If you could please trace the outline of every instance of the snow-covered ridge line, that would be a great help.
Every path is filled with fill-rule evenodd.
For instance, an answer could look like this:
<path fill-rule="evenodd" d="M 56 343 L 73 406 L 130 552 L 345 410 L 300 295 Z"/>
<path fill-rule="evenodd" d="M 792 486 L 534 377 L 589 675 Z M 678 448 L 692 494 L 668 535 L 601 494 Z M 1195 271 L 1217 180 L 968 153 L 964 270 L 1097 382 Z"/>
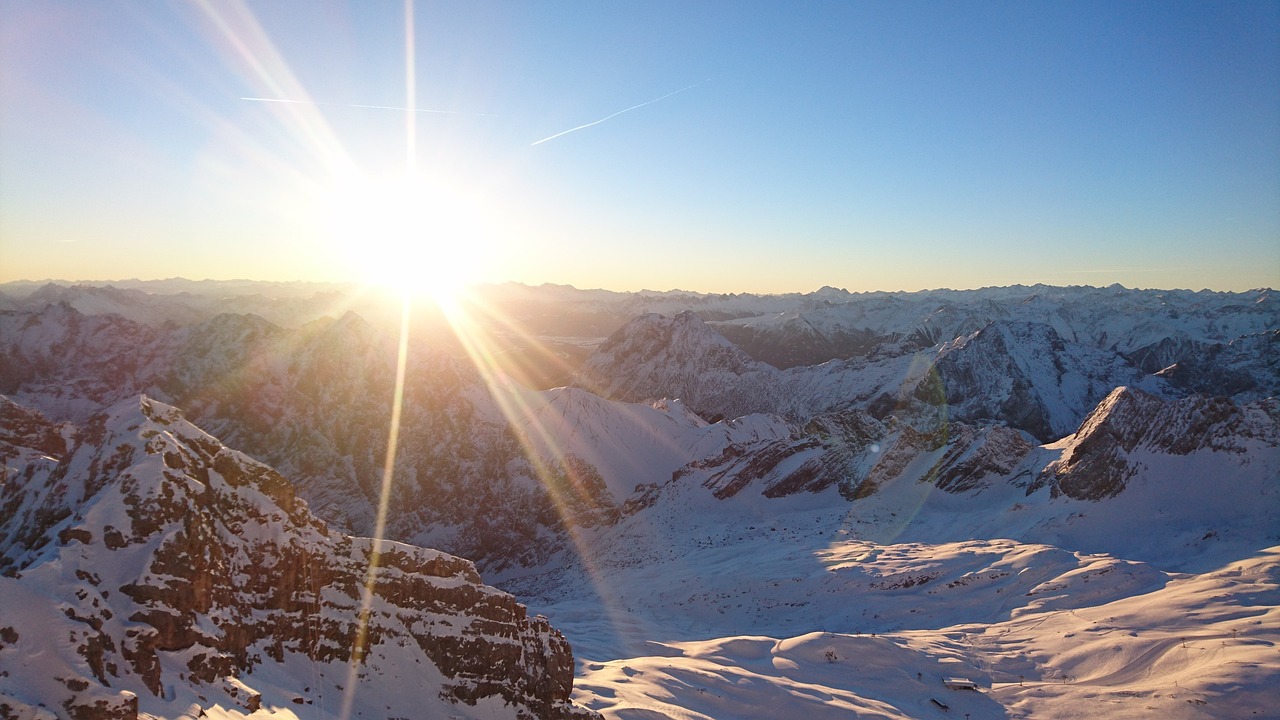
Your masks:
<path fill-rule="evenodd" d="M 883 346 L 864 357 L 781 371 L 746 356 L 692 312 L 672 316 L 646 315 L 634 320 L 607 340 L 583 367 L 575 382 L 604 396 L 630 402 L 677 396 L 701 415 L 714 418 L 773 412 L 800 423 L 822 413 L 861 408 L 880 418 L 905 411 L 916 413 L 926 405 L 954 420 L 999 422 L 1028 432 L 1042 441 L 1054 440 L 1073 431 L 1093 406 L 1115 387 L 1130 384 L 1163 396 L 1172 392 L 1164 379 L 1148 376 L 1118 353 L 1065 341 L 1048 324 L 999 320 L 929 348 L 915 349 L 901 345 Z"/>
<path fill-rule="evenodd" d="M 1186 343 L 1224 343 L 1233 338 L 1279 328 L 1280 310 L 1273 289 L 1234 292 L 1043 286 L 1011 286 L 959 291 L 945 290 L 851 293 L 826 287 L 814 293 L 777 295 L 707 294 L 680 291 L 632 293 L 576 289 L 564 286 L 504 284 L 476 287 L 469 302 L 480 322 L 490 315 L 531 335 L 597 339 L 608 335 L 627 321 L 646 313 L 674 314 L 693 310 L 754 357 L 782 367 L 861 355 L 879 343 L 905 341 L 927 346 L 976 330 L 995 319 L 1047 323 L 1068 341 L 1128 353 L 1145 352 L 1167 337 Z M 194 283 L 175 280 L 149 284 L 46 284 L 36 289 L 20 283 L 0 284 L 0 310 L 36 312 L 53 303 L 65 303 L 87 315 L 115 313 L 155 328 L 172 321 L 188 325 L 224 312 L 259 314 L 282 326 L 297 327 L 324 316 L 336 317 L 351 308 L 370 319 L 388 317 L 389 299 L 352 286 L 275 283 Z"/>

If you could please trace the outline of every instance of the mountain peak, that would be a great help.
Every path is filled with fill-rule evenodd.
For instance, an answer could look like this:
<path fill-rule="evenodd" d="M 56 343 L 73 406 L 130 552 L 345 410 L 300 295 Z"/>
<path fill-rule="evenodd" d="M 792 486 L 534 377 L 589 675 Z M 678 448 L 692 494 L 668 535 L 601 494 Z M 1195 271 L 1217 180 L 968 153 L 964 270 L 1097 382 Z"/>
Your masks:
<path fill-rule="evenodd" d="M 953 417 L 969 421 L 998 420 L 1025 431 L 1048 443 L 1072 432 L 1095 405 L 1118 385 L 1140 385 L 1156 391 L 1165 388 L 1163 381 L 1144 379 L 1144 374 L 1117 353 L 1065 341 L 1051 325 L 1030 321 L 994 320 L 977 331 L 940 346 L 934 368 L 916 392 L 916 397 L 937 404 L 944 401 Z"/>
<path fill-rule="evenodd" d="M 1062 457 L 1049 464 L 1033 485 L 1032 490 L 1050 484 L 1055 494 L 1061 493 L 1078 500 L 1100 500 L 1119 494 L 1142 464 L 1131 457 L 1140 451 L 1164 455 L 1185 456 L 1201 452 L 1218 453 L 1245 458 L 1251 452 L 1280 445 L 1280 404 L 1271 399 L 1240 406 L 1227 399 L 1199 396 L 1177 399 L 1165 399 L 1135 388 L 1120 386 L 1109 393 L 1088 416 L 1074 434 L 1062 441 Z"/>
<path fill-rule="evenodd" d="M 759 364 L 708 325 L 694 311 L 684 311 L 670 317 L 651 313 L 636 318 L 611 335 L 588 360 L 575 380 L 575 384 L 586 387 L 607 398 L 635 402 L 653 401 L 666 397 L 687 397 L 693 388 L 692 381 L 709 373 L 725 373 L 738 375 Z"/>

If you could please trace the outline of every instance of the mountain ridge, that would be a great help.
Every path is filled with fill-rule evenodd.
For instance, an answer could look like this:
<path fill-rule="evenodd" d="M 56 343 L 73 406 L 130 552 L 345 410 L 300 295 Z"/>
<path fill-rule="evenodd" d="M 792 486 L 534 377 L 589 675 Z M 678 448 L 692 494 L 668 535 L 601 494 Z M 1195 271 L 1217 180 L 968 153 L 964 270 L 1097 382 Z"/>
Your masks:
<path fill-rule="evenodd" d="M 473 669 L 409 638 L 474 625 L 483 646 L 490 620 L 436 620 L 412 631 L 398 628 L 422 608 L 405 598 L 469 594 L 454 604 L 515 620 L 514 599 L 475 588 L 476 572 L 551 619 L 581 659 L 571 699 L 616 720 L 659 711 L 669 716 L 759 716 L 767 697 L 778 713 L 876 713 L 890 717 L 942 717 L 930 697 L 972 714 L 1063 715 L 1079 709 L 1120 718 L 1150 706 L 1169 718 L 1244 717 L 1261 710 L 1280 668 L 1263 650 L 1276 642 L 1280 443 L 1274 295 L 1041 287 L 858 296 L 834 290 L 780 297 L 502 287 L 487 316 L 451 340 L 413 321 L 387 529 L 391 538 L 468 556 L 475 564 L 387 542 L 397 558 L 371 617 L 379 628 L 364 682 L 391 684 L 428 662 L 440 670 L 441 714 L 542 712 L 564 698 L 563 670 L 499 677 L 507 661 Z M 83 712 L 130 713 L 127 689 L 148 715 L 178 671 L 170 715 L 189 700 L 213 720 L 248 715 L 250 701 L 279 714 L 313 715 L 339 698 L 338 636 L 349 637 L 358 566 L 373 546 L 349 538 L 374 525 L 395 378 L 396 314 L 333 297 L 263 293 L 181 298 L 199 321 L 162 320 L 135 294 L 87 294 L 34 308 L 0 296 L 0 381 L 15 403 L 0 399 L 1 497 L 21 497 L 0 534 L 2 565 L 23 578 L 0 578 L 4 667 L 43 640 L 26 628 L 48 625 L 75 637 L 61 669 L 24 671 L 26 685 L 0 694 L 21 716 L 68 717 L 67 699 Z M 804 329 L 868 331 L 850 356 L 806 365 Z M 306 542 L 330 553 L 289 545 L 273 528 L 305 505 L 330 529 Z M 115 406 L 140 411 L 143 394 L 152 409 L 146 439 L 94 418 Z M 512 630 L 529 653 L 567 664 L 551 634 Z M 270 584 L 265 542 L 306 569 Z M 414 716 L 420 708 L 395 690 L 365 712 Z M 172 511 L 178 498 L 227 509 L 187 524 Z M 105 511 L 98 500 L 143 475 L 158 481 Z M 937 688 L 947 674 L 967 674 L 980 688 L 969 700 Z M 589 354 L 576 387 L 527 387 L 528 378 L 567 377 Z M 732 324 L 751 329 L 761 346 L 749 354 L 725 338 Z M 243 587 L 228 588 L 210 561 L 236 558 Z M 758 356 L 789 344 L 802 351 L 782 370 Z M 132 298 L 136 319 L 105 310 Z M 312 613 L 319 599 L 340 612 Z M 325 664 L 323 684 L 306 669 Z"/>
<path fill-rule="evenodd" d="M 180 411 L 144 397 L 116 405 L 77 433 L 75 446 L 51 468 L 47 462 L 5 484 L 0 582 L 0 624 L 5 625 L 3 695 L 30 708 L 50 701 L 73 717 L 130 718 L 172 713 L 193 703 L 249 715 L 266 706 L 309 705 L 319 697 L 372 709 L 372 703 L 395 702 L 387 710 L 406 715 L 423 710 L 489 717 L 494 701 L 518 718 L 589 718 L 595 715 L 568 703 L 574 666 L 568 643 L 542 618 L 530 618 L 510 595 L 484 585 L 471 562 L 433 550 L 335 534 L 311 515 L 288 481 L 270 468 L 228 448 L 182 418 Z M 21 619 L 45 606 L 67 616 L 48 625 L 70 633 L 72 645 L 62 647 Z M 393 688 L 412 677 L 416 675 L 436 696 L 410 698 Z M 292 677 L 298 688 L 322 683 L 309 692 L 291 694 L 258 677 Z M 375 585 L 366 585 L 366 566 L 377 567 Z M 5 419 L 20 413 L 7 403 Z"/>

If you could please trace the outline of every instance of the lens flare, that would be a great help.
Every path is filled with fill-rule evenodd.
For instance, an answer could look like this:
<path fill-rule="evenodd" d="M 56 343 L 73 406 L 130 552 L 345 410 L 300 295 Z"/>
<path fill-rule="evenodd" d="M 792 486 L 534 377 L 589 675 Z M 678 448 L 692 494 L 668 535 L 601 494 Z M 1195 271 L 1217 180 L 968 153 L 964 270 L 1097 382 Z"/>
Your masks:
<path fill-rule="evenodd" d="M 374 534 L 358 619 L 359 627 L 354 641 L 340 716 L 344 720 L 350 717 L 354 702 L 360 666 L 366 649 L 368 623 L 373 601 L 373 592 L 376 584 L 397 451 L 406 376 L 411 307 L 409 294 L 402 294 L 401 316 L 392 409 Z M 404 0 L 405 30 L 406 126 L 406 175 L 411 178 L 416 176 L 416 127 L 413 110 L 416 105 L 415 72 L 414 9 L 412 0 Z"/>
<path fill-rule="evenodd" d="M 499 325 L 512 332 L 522 331 L 501 312 L 490 308 L 474 298 L 467 312 L 459 311 L 449 316 L 456 334 L 506 420 L 542 486 L 551 500 L 597 595 L 601 599 L 605 613 L 614 628 L 624 627 L 633 620 L 606 589 L 601 580 L 602 574 L 575 518 L 574 494 L 582 489 L 574 482 L 563 483 L 559 479 L 561 469 L 568 476 L 575 471 L 564 464 L 564 450 L 552 431 L 526 399 L 527 391 L 512 382 L 502 370 L 496 358 L 500 352 L 481 328 Z M 484 313 L 484 318 L 470 318 L 469 312 Z"/>
<path fill-rule="evenodd" d="M 464 286 L 478 281 L 482 263 L 490 261 L 500 228 L 489 221 L 499 213 L 485 211 L 452 181 L 419 169 L 416 124 L 421 116 L 416 103 L 414 8 L 412 0 L 404 0 L 405 103 L 404 167 L 397 173 L 368 175 L 347 151 L 243 0 L 220 4 L 197 0 L 197 7 L 228 62 L 234 63 L 257 96 L 248 99 L 263 101 L 309 156 L 319 160 L 325 176 L 308 182 L 311 215 L 323 224 L 327 247 L 316 249 L 340 260 L 370 285 L 395 291 L 401 304 L 395 382 L 377 513 L 360 602 L 338 717 L 345 720 L 354 714 L 360 669 L 370 648 L 368 621 L 373 610 L 398 448 L 410 345 L 411 311 L 423 297 L 434 301 L 477 370 L 521 447 L 535 477 L 550 498 L 615 629 L 629 625 L 625 612 L 605 588 L 581 530 L 576 508 L 593 507 L 599 499 L 585 493 L 592 469 L 574 464 L 564 446 L 566 414 L 508 378 L 498 357 L 505 351 L 495 341 L 496 333 L 524 339 L 531 348 L 544 346 L 498 310 L 465 298 Z M 635 109 L 694 87 L 690 86 L 627 110 Z"/>

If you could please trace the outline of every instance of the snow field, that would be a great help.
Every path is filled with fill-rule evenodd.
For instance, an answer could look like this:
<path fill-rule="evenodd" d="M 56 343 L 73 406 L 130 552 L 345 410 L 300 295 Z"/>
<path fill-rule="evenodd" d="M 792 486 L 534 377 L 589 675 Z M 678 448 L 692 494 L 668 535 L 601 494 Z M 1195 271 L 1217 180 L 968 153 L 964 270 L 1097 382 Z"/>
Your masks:
<path fill-rule="evenodd" d="M 1257 453 L 1228 479 L 1206 486 L 1202 472 L 1221 471 L 1223 456 L 1143 457 L 1145 469 L 1124 493 L 1106 503 L 1082 502 L 999 483 L 967 495 L 944 494 L 906 471 L 869 498 L 850 504 L 832 490 L 769 501 L 750 487 L 724 502 L 713 499 L 695 475 L 667 487 L 656 505 L 612 528 L 583 533 L 591 557 L 499 581 L 566 634 L 580 663 L 574 699 L 610 718 L 653 720 L 663 718 L 892 717 L 1132 717 L 1152 713 L 1171 718 L 1266 717 L 1280 680 L 1280 548 L 1265 548 L 1277 512 L 1272 454 Z M 978 693 L 946 690 L 942 676 L 965 676 L 982 686 Z M 1046 446 L 1026 462 L 1041 463 L 1061 450 Z M 1205 540 L 1206 522 L 1220 532 Z"/>

